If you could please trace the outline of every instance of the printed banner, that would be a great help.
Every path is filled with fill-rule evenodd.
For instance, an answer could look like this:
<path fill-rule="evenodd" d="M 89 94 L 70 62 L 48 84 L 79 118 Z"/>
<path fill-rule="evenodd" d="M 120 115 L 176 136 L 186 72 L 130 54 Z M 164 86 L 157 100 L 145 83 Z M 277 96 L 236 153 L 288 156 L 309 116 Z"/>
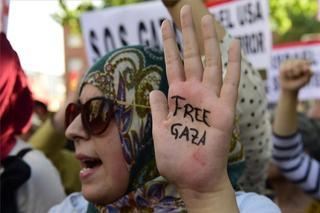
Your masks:
<path fill-rule="evenodd" d="M 312 42 L 302 42 L 286 44 L 274 46 L 272 54 L 271 65 L 268 74 L 268 80 L 267 84 L 268 98 L 270 102 L 276 102 L 278 99 L 280 87 L 278 77 L 279 79 L 279 72 L 280 66 L 285 60 L 290 59 L 308 59 L 311 63 L 311 70 L 313 71 L 313 75 L 308 85 L 305 86 L 299 93 L 299 100 L 305 100 L 320 99 L 320 41 L 316 41 Z"/>

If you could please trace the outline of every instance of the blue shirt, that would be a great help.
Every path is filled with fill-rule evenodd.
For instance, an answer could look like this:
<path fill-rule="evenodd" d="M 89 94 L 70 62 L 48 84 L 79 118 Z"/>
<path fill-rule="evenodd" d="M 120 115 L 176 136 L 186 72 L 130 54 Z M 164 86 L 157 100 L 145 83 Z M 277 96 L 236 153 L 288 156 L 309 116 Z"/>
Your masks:
<path fill-rule="evenodd" d="M 268 198 L 262 195 L 259 195 L 255 193 L 236 192 L 236 201 L 239 209 L 241 213 L 251 213 L 255 212 L 264 213 L 281 213 L 279 207 Z M 68 196 L 63 202 L 57 205 L 50 209 L 49 213 L 58 213 L 62 212 L 67 213 L 86 213 L 88 205 L 88 201 L 85 200 L 81 193 L 73 193 Z"/>

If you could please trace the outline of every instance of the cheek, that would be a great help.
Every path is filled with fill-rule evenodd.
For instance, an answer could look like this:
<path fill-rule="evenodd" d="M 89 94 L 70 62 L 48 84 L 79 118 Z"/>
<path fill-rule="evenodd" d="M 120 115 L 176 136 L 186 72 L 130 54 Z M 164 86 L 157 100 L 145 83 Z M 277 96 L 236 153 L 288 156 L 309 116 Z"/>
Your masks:
<path fill-rule="evenodd" d="M 120 154 L 115 157 L 112 162 L 113 162 L 111 166 L 110 164 L 110 172 L 113 174 L 110 174 L 114 180 L 118 180 L 117 181 L 122 183 L 122 184 L 127 186 L 127 184 L 129 180 L 129 172 L 127 166 L 123 157 L 120 157 L 123 156 L 121 151 L 121 155 Z"/>
<path fill-rule="evenodd" d="M 115 178 L 123 175 L 126 173 L 128 173 L 128 170 L 126 164 L 121 147 L 118 149 L 112 149 L 112 147 L 107 148 L 107 146 L 104 146 L 97 150 L 101 150 L 102 151 L 98 151 L 99 156 L 103 163 L 103 166 L 105 170 L 109 177 L 110 176 L 115 177 Z"/>
<path fill-rule="evenodd" d="M 108 180 L 112 182 L 112 184 L 118 185 L 118 187 L 123 188 L 120 186 L 125 186 L 125 190 L 126 189 L 129 181 L 129 173 L 125 159 L 123 153 L 119 136 L 118 135 L 114 135 L 112 140 L 108 140 L 100 141 L 100 143 L 96 143 L 96 150 L 99 156 L 103 163 L 103 167 L 106 177 L 107 175 Z"/>
<path fill-rule="evenodd" d="M 112 188 L 111 193 L 112 194 L 117 197 L 123 196 L 127 189 L 129 181 L 129 172 L 122 153 L 122 150 L 114 150 L 115 152 L 110 153 L 106 153 L 106 156 L 102 157 L 101 158 L 101 159 L 103 163 L 103 168 L 105 173 L 107 186 Z"/>

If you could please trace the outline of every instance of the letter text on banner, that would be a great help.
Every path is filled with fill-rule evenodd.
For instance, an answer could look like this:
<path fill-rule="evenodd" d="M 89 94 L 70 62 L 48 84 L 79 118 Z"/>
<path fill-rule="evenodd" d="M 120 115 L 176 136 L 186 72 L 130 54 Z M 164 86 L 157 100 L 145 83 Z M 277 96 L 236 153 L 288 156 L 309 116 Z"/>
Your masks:
<path fill-rule="evenodd" d="M 114 49 L 127 45 L 145 44 L 157 48 L 162 48 L 162 42 L 160 30 L 161 23 L 165 18 L 171 19 L 167 10 L 163 5 L 161 1 L 153 1 L 117 7 L 112 7 L 101 10 L 84 13 L 81 17 L 81 26 L 89 63 L 91 65 L 102 56 Z M 271 47 L 271 32 L 269 28 L 268 17 L 268 0 L 251 0 L 231 1 L 229 0 L 213 6 L 208 5 L 209 9 L 220 23 L 227 28 L 231 35 L 241 40 L 242 49 L 255 68 L 262 69 L 267 69 L 270 63 Z M 181 33 L 176 30 L 179 49 L 181 49 Z"/>
<path fill-rule="evenodd" d="M 299 100 L 305 100 L 320 99 L 320 41 L 316 41 L 312 42 L 299 42 L 295 43 L 285 44 L 274 46 L 272 54 L 271 65 L 268 74 L 267 91 L 269 102 L 276 102 L 278 99 L 280 87 L 278 78 L 280 66 L 285 60 L 290 59 L 305 59 L 311 61 L 311 70 L 313 71 L 313 75 L 310 81 L 299 93 Z"/>
<path fill-rule="evenodd" d="M 91 65 L 101 57 L 112 50 L 128 45 L 146 44 L 146 45 L 158 48 L 162 48 L 162 41 L 160 28 L 161 24 L 164 19 L 171 19 L 170 15 L 164 6 L 161 1 L 150 2 L 140 3 L 117 7 L 112 7 L 100 10 L 84 13 L 81 17 L 81 26 L 85 44 L 89 64 Z M 181 44 L 181 36 L 178 32 L 177 39 Z"/>
<path fill-rule="evenodd" d="M 207 5 L 211 13 L 213 13 L 217 21 L 219 21 L 227 30 L 232 36 L 240 39 L 242 50 L 256 69 L 267 69 L 269 66 L 272 47 L 272 36 L 269 24 L 269 4 L 268 0 L 248 0 L 234 1 L 226 0 L 226 1 Z"/>

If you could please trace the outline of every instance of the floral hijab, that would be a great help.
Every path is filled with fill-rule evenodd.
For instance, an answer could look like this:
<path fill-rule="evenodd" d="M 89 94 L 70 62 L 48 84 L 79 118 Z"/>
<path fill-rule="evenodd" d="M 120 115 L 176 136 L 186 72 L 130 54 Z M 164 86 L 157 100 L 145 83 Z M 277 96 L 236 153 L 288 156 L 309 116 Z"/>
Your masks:
<path fill-rule="evenodd" d="M 80 92 L 85 84 L 90 84 L 100 89 L 106 98 L 110 99 L 119 103 L 115 107 L 115 118 L 120 130 L 120 136 L 123 152 L 130 174 L 129 186 L 125 195 L 117 201 L 111 204 L 101 207 L 96 206 L 100 211 L 111 212 L 180 212 L 185 210 L 184 204 L 177 192 L 174 186 L 167 182 L 163 177 L 159 176 L 156 166 L 152 135 L 152 124 L 151 111 L 149 101 L 149 93 L 153 90 L 160 90 L 166 95 L 168 91 L 168 85 L 165 70 L 164 56 L 162 51 L 152 48 L 144 46 L 130 46 L 115 50 L 102 58 L 86 73 L 82 82 Z M 238 138 L 238 129 L 235 128 L 231 143 L 228 165 L 228 171 L 232 184 L 236 185 L 237 179 L 240 175 L 244 165 L 244 159 L 243 150 Z"/>

